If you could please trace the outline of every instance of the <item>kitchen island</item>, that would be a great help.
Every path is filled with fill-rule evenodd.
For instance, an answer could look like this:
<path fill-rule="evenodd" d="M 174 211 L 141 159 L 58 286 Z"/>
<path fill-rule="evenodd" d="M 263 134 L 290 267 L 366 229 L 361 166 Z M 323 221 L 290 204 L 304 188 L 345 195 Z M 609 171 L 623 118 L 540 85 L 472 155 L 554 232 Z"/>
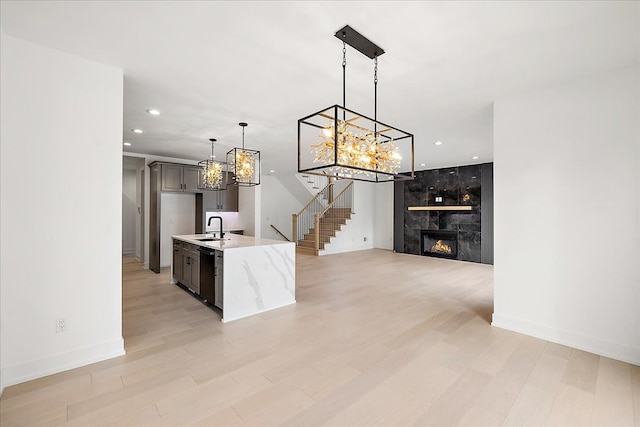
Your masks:
<path fill-rule="evenodd" d="M 172 284 L 179 282 L 191 291 L 222 310 L 222 321 L 227 322 L 295 303 L 295 243 L 226 233 L 223 239 L 215 238 L 211 234 L 179 235 L 173 236 L 174 255 L 172 259 Z"/>

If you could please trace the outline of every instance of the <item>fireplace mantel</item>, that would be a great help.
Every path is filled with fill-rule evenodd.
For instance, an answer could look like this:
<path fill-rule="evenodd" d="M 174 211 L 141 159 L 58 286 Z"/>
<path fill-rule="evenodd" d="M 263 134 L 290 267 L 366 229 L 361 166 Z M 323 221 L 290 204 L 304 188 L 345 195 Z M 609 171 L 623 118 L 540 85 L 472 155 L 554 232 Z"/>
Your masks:
<path fill-rule="evenodd" d="M 411 206 L 407 208 L 410 211 L 471 211 L 473 206 Z"/>

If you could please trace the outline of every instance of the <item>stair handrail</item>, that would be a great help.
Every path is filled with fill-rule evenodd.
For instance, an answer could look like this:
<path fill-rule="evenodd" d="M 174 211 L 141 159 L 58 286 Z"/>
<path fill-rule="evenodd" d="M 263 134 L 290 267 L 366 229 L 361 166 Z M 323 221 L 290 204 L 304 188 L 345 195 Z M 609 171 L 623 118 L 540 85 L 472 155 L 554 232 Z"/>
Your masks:
<path fill-rule="evenodd" d="M 321 189 L 298 213 L 293 215 L 299 216 L 317 199 L 321 197 L 323 192 L 327 189 L 327 187 L 334 185 L 334 183 L 333 182 L 329 182 L 326 186 Z"/>
<path fill-rule="evenodd" d="M 320 217 L 323 217 L 326 213 L 326 212 L 337 204 L 340 205 L 342 196 L 348 191 L 350 192 L 344 197 L 349 197 L 350 201 L 349 205 L 345 207 L 353 208 L 353 190 L 352 192 L 353 181 L 351 181 L 327 206 L 320 214 Z"/>
<path fill-rule="evenodd" d="M 327 206 L 322 212 L 315 215 L 314 228 L 315 233 L 314 240 L 315 240 L 314 244 L 315 254 L 319 254 L 320 246 L 320 235 L 321 219 L 329 216 L 330 222 L 335 224 L 336 218 L 338 216 L 341 220 L 343 214 L 336 214 L 336 217 L 331 217 L 331 215 L 327 215 L 328 212 L 333 212 L 337 209 L 349 209 L 349 214 L 353 213 L 353 181 L 351 181 L 338 195 L 337 197 L 333 198 Z"/>
<path fill-rule="evenodd" d="M 285 235 L 276 227 L 272 224 L 270 224 L 271 229 L 272 228 L 281 236 L 287 241 L 290 242 L 291 240 Z"/>

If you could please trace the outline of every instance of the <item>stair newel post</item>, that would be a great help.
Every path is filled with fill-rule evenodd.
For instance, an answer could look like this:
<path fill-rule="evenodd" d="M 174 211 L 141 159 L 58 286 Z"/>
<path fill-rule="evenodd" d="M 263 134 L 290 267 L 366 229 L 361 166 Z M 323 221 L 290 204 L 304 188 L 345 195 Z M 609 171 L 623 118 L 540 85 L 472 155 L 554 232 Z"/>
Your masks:
<path fill-rule="evenodd" d="M 319 248 L 320 228 L 320 214 L 315 213 L 315 218 L 315 239 L 314 237 L 315 243 L 314 241 L 315 249 L 315 254 L 318 255 L 319 253 Z"/>
<path fill-rule="evenodd" d="M 292 238 L 295 243 L 296 247 L 298 244 L 297 225 L 298 216 L 296 214 L 292 214 Z"/>
<path fill-rule="evenodd" d="M 334 201 L 333 196 L 333 177 L 328 177 L 328 181 L 329 186 L 328 191 L 328 202 L 331 203 Z"/>

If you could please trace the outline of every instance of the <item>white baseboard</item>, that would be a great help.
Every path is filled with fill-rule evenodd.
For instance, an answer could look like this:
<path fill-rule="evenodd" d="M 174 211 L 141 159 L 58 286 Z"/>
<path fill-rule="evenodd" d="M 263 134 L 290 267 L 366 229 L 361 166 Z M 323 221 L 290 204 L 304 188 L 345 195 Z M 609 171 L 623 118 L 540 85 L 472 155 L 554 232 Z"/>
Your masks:
<path fill-rule="evenodd" d="M 593 337 L 581 335 L 573 332 L 550 327 L 549 326 L 512 317 L 494 313 L 491 325 L 493 326 L 520 333 L 581 350 L 640 366 L 640 348 L 632 347 L 610 342 Z"/>
<path fill-rule="evenodd" d="M 80 349 L 46 358 L 17 365 L 5 367 L 1 369 L 0 374 L 1 381 L 0 388 L 0 395 L 4 388 L 13 385 L 94 363 L 115 357 L 125 355 L 124 340 L 121 338 L 115 341 Z"/>

